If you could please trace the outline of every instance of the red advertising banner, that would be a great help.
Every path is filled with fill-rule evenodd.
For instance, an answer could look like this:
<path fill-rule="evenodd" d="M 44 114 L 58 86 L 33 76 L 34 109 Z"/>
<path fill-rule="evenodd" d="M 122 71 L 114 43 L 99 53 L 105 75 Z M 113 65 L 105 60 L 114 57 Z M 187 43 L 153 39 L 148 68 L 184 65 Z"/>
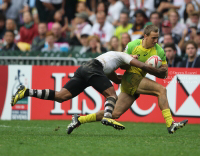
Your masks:
<path fill-rule="evenodd" d="M 200 97 L 197 95 L 200 91 L 200 69 L 173 68 L 169 68 L 169 73 L 167 79 L 160 79 L 153 77 L 154 80 L 167 88 L 167 94 L 170 107 L 174 120 L 179 121 L 185 119 L 189 119 L 189 123 L 200 123 Z M 87 114 L 94 113 L 100 110 L 104 109 L 105 98 L 99 93 L 91 87 L 88 87 L 85 91 L 76 97 L 71 100 L 61 103 L 51 101 L 47 101 L 35 98 L 32 98 L 31 105 L 31 119 L 34 120 L 64 120 L 66 119 L 71 120 L 71 115 L 76 113 L 79 114 Z M 32 89 L 50 89 L 58 91 L 69 81 L 75 71 L 79 67 L 71 66 L 32 66 Z M 119 121 L 144 122 L 155 122 L 160 123 L 164 122 L 161 111 L 159 109 L 157 97 L 144 95 L 140 95 L 140 96 L 128 111 L 120 117 Z M 120 93 L 119 85 L 113 84 L 118 94 Z M 122 73 L 125 71 L 117 70 L 117 73 Z"/>

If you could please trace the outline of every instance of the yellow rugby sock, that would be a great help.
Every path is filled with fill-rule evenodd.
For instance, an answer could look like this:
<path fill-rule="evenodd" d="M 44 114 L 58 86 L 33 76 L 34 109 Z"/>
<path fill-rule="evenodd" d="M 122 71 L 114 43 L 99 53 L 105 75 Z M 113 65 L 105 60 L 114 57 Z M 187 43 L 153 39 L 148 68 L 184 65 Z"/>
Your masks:
<path fill-rule="evenodd" d="M 92 122 L 96 121 L 96 113 L 92 113 L 94 114 L 90 114 L 85 116 L 80 116 L 78 119 L 81 124 L 85 123 Z"/>
<path fill-rule="evenodd" d="M 166 126 L 169 127 L 170 127 L 173 121 L 174 121 L 171 114 L 170 109 L 164 109 L 163 111 L 162 109 L 162 114 L 166 122 Z"/>

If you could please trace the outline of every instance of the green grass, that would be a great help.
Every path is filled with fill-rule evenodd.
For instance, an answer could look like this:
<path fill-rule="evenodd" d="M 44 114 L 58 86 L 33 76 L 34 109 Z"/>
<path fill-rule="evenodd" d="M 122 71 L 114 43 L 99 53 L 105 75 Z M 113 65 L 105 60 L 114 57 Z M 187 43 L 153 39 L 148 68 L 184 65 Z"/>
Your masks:
<path fill-rule="evenodd" d="M 133 123 L 124 122 L 126 129 L 122 131 L 118 131 L 110 127 L 106 127 L 99 123 L 93 123 L 82 125 L 76 130 L 75 130 L 69 135 L 66 134 L 66 125 L 68 125 L 70 121 L 0 121 L 0 156 L 52 156 L 56 155 L 61 156 L 76 156 L 74 155 L 83 156 L 81 155 L 91 156 L 102 155 L 100 156 L 113 155 L 117 156 L 120 155 L 125 156 L 129 155 L 134 156 L 144 156 L 148 155 L 157 156 L 178 156 L 182 155 L 189 156 L 200 156 L 200 125 L 187 125 L 182 129 L 178 130 L 175 134 L 171 135 L 167 133 L 165 124 Z M 58 126 L 60 126 L 60 130 L 56 131 L 55 130 Z"/>

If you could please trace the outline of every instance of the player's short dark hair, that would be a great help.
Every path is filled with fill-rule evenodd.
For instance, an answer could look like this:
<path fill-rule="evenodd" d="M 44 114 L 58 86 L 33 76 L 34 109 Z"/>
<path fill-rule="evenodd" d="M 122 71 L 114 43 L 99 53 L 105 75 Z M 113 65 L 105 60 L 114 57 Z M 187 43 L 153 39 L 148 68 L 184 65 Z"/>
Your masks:
<path fill-rule="evenodd" d="M 15 35 L 13 31 L 11 30 L 6 30 L 5 34 L 6 33 L 9 32 L 13 34 L 13 37 L 15 37 Z"/>
<path fill-rule="evenodd" d="M 172 48 L 175 52 L 177 50 L 175 44 L 173 43 L 167 43 L 164 45 L 164 49 L 167 48 Z"/>
<path fill-rule="evenodd" d="M 144 30 L 144 35 L 145 35 L 149 36 L 151 32 L 159 32 L 159 30 L 157 26 L 151 25 L 149 25 L 145 27 Z"/>
<path fill-rule="evenodd" d="M 150 19 L 152 15 L 157 14 L 161 20 L 162 17 L 162 14 L 158 13 L 160 12 L 154 11 L 150 14 Z"/>
<path fill-rule="evenodd" d="M 186 48 L 189 44 L 191 44 L 195 47 L 196 51 L 198 49 L 198 45 L 192 40 L 190 40 L 186 42 L 185 45 L 185 50 Z"/>

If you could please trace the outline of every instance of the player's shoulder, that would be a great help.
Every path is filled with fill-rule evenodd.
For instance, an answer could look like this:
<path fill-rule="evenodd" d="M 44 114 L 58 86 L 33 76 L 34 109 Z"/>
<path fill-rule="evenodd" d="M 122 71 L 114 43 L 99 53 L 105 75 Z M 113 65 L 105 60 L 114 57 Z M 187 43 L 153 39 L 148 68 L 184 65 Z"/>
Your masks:
<path fill-rule="evenodd" d="M 141 43 L 141 39 L 136 39 L 136 40 L 129 42 L 128 45 L 140 45 Z"/>
<path fill-rule="evenodd" d="M 157 52 L 160 53 L 164 53 L 164 51 L 162 47 L 158 44 L 156 44 L 155 47 Z"/>

